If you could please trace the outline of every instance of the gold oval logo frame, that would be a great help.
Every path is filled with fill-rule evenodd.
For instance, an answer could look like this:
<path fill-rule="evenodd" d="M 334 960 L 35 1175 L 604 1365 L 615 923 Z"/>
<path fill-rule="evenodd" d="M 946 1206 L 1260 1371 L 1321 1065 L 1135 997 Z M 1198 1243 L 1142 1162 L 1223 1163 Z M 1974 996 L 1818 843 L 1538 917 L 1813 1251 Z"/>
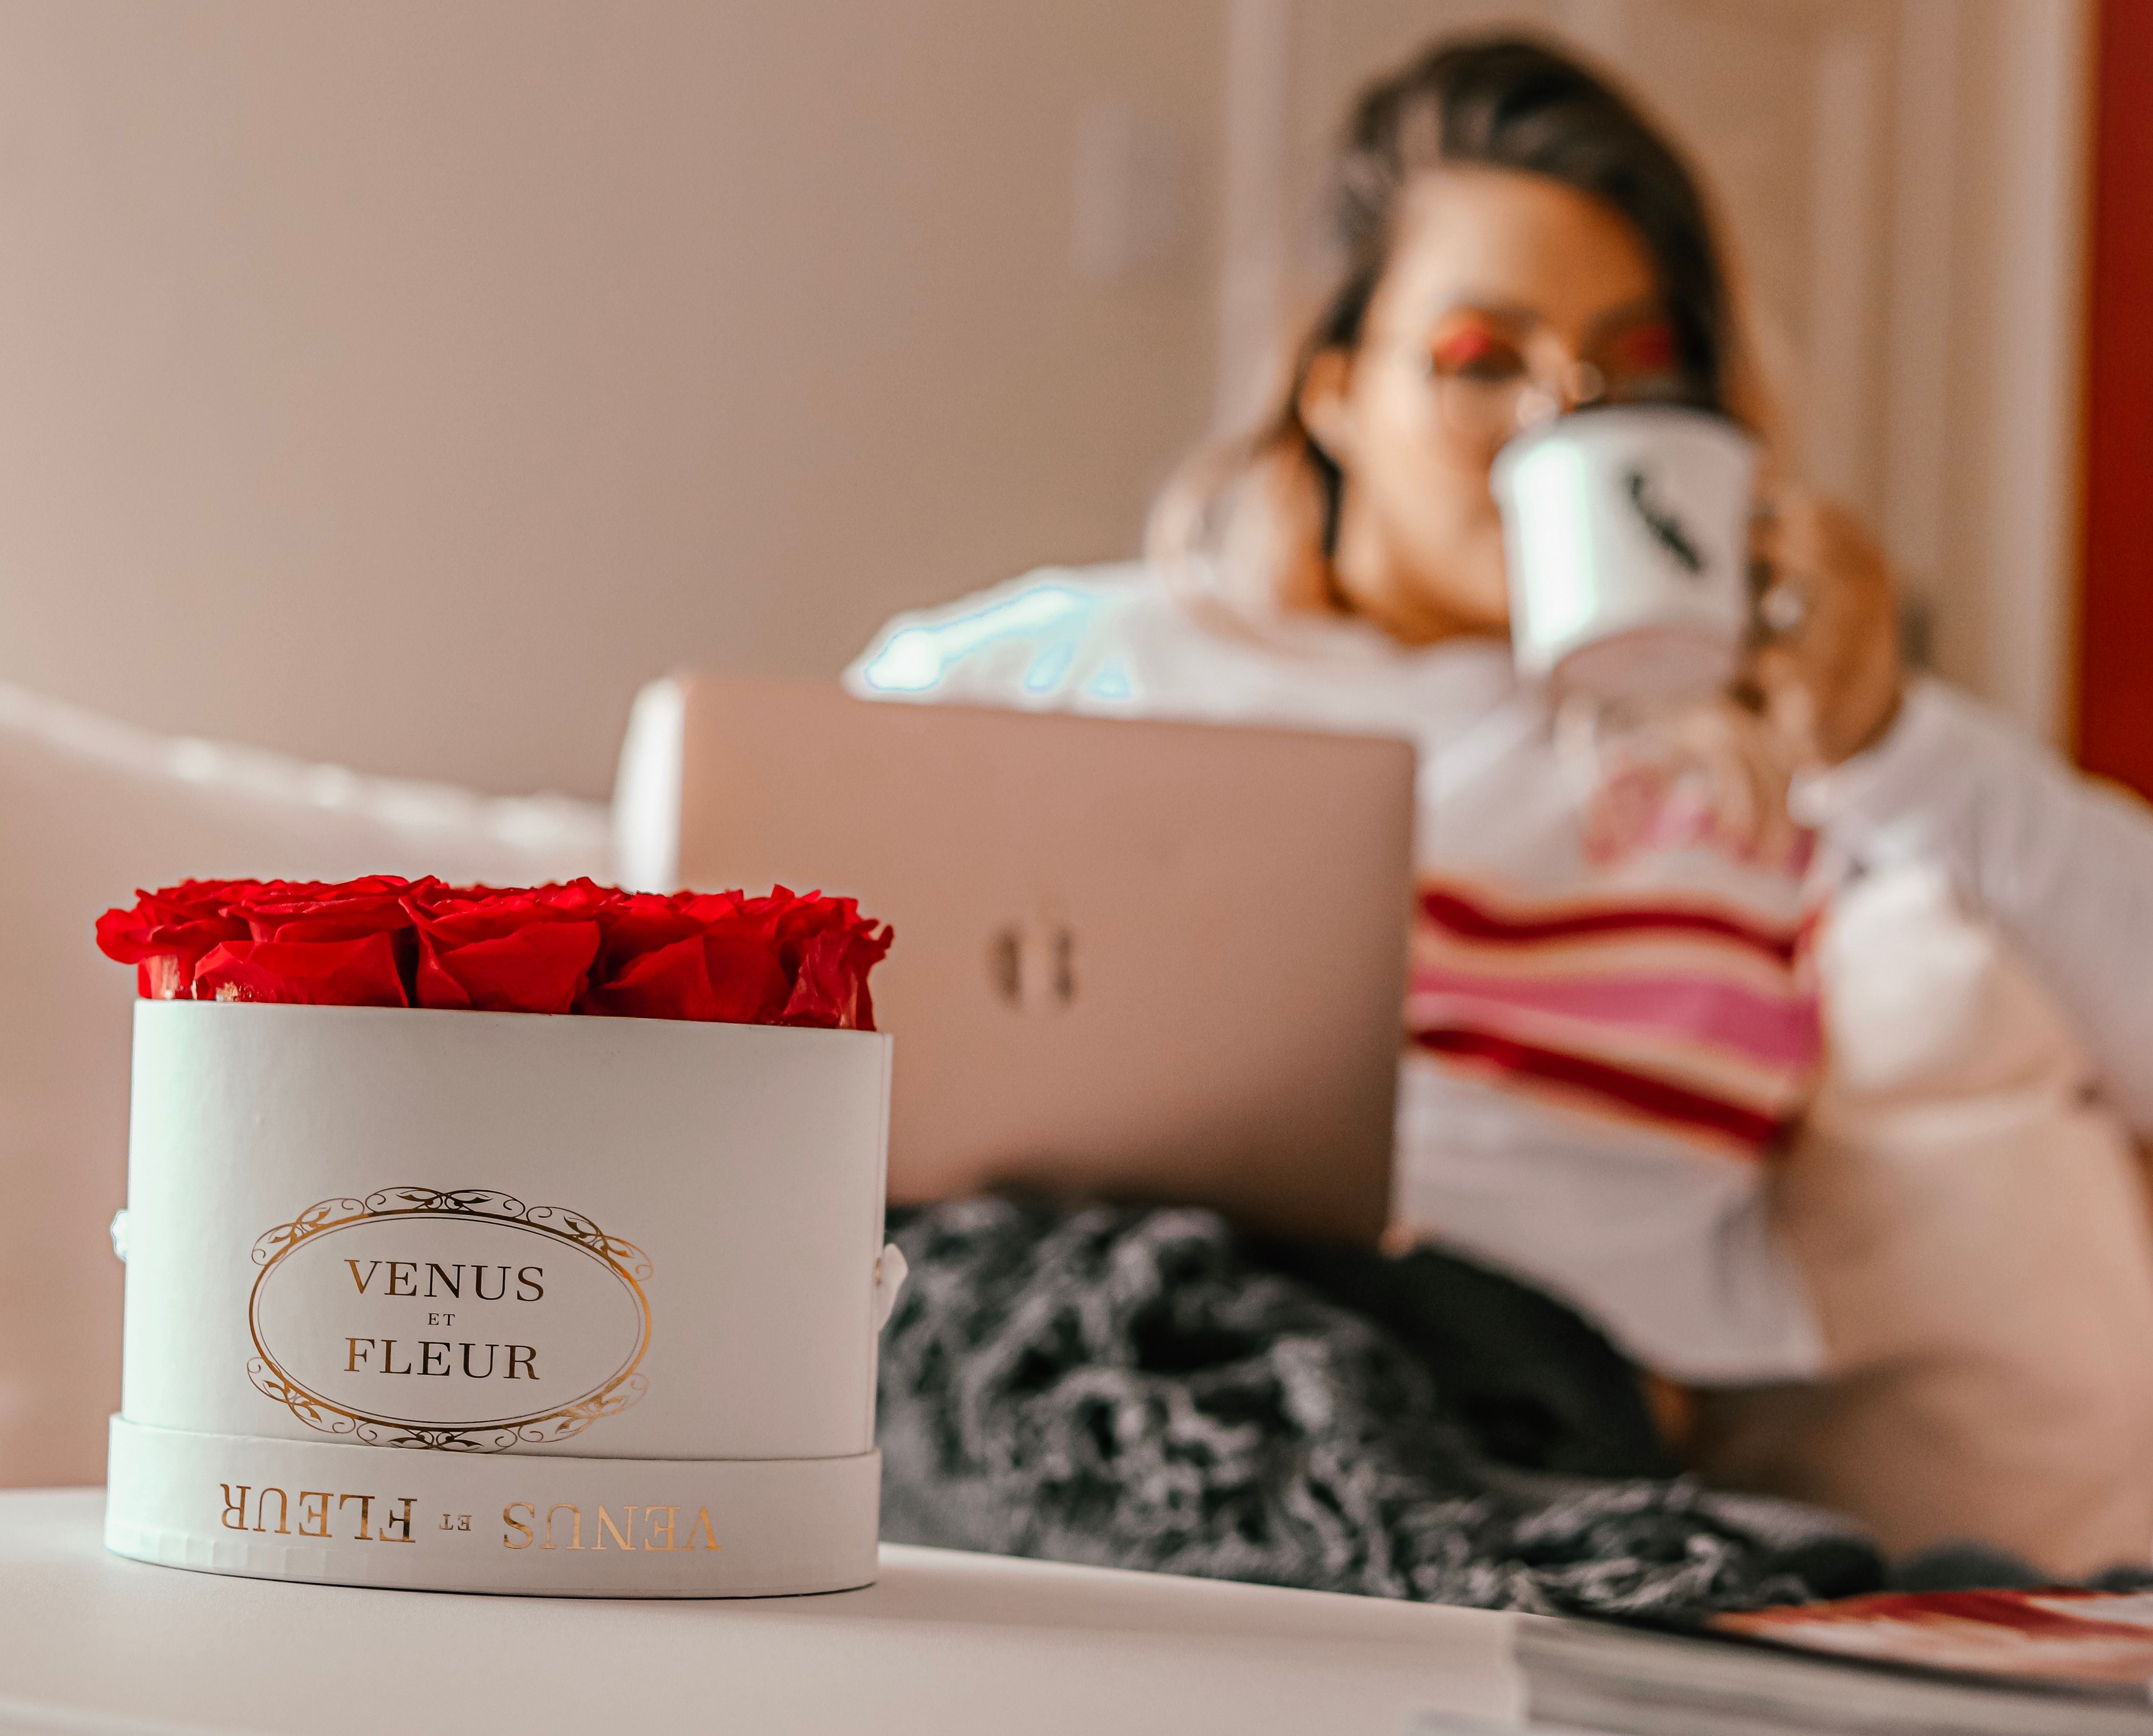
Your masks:
<path fill-rule="evenodd" d="M 605 1233 L 585 1214 L 553 1206 L 529 1207 L 513 1195 L 491 1189 L 395 1187 L 365 1196 L 320 1201 L 256 1239 L 250 1257 L 259 1270 L 249 1294 L 248 1325 L 255 1353 L 246 1368 L 251 1383 L 310 1428 L 366 1444 L 486 1453 L 565 1440 L 636 1403 L 648 1387 L 639 1366 L 651 1341 L 651 1311 L 643 1285 L 653 1270 L 649 1257 L 631 1243 Z M 259 1311 L 263 1283 L 293 1250 L 328 1232 L 374 1220 L 461 1219 L 524 1231 L 571 1245 L 606 1268 L 624 1285 L 636 1306 L 639 1335 L 630 1356 L 604 1382 L 571 1403 L 532 1414 L 480 1422 L 435 1424 L 369 1414 L 338 1404 L 296 1381 L 276 1360 L 262 1341 Z"/>

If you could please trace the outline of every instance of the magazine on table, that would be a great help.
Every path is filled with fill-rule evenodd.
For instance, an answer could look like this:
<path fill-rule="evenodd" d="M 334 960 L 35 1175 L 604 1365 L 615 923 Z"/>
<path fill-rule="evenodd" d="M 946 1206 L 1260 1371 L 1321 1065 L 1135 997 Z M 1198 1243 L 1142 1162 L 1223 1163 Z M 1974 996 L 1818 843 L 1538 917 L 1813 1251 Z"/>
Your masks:
<path fill-rule="evenodd" d="M 1594 1732 L 1679 1736 L 1776 1736 L 1776 1733 L 1968 1733 L 1968 1736 L 2107 1736 L 2107 1733 L 2153 1733 L 2153 1591 L 2009 1590 L 1885 1594 L 1719 1615 L 1681 1633 L 1594 1621 L 1527 1619 L 1519 1628 L 1516 1656 L 1526 1683 L 1527 1729 L 1555 1736 Z M 1473 1722 L 1428 1713 L 1414 1728 L 1416 1736 L 1474 1736 Z"/>

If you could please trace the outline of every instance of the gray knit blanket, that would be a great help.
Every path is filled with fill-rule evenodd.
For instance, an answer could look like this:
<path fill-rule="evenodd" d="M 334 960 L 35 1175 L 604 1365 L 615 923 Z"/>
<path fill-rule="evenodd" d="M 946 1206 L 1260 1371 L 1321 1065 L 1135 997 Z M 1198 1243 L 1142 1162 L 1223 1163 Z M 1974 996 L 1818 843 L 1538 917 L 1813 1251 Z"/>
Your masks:
<path fill-rule="evenodd" d="M 896 1229 L 911 1275 L 883 1341 L 879 1400 L 886 1538 L 983 1551 L 1485 1607 L 1682 1621 L 1707 1612 L 1871 1589 L 1881 1567 L 1865 1542 L 1807 1510 L 1711 1494 L 1680 1479 L 1583 1479 L 1499 1464 L 1410 1343 L 1311 1286 L 1266 1266 L 1208 1212 L 1064 1208 L 981 1198 L 931 1208 Z"/>

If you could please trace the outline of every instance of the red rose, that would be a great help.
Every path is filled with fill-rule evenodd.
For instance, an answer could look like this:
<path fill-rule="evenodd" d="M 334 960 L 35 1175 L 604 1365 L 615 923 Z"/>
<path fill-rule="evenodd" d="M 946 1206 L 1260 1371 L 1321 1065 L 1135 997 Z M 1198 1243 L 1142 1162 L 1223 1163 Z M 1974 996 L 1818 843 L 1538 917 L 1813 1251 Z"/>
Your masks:
<path fill-rule="evenodd" d="M 793 987 L 781 962 L 776 914 L 751 909 L 741 893 L 677 894 L 663 912 L 640 900 L 629 900 L 609 925 L 607 973 L 593 980 L 581 1005 L 584 1011 L 618 1016 L 753 1023 L 775 1022 L 784 1009 Z"/>
<path fill-rule="evenodd" d="M 872 1002 L 868 986 L 868 973 L 889 951 L 891 930 L 859 915 L 856 901 L 849 899 L 828 899 L 812 895 L 795 904 L 780 921 L 786 949 L 786 967 L 795 986 L 780 1021 L 787 1024 L 866 1030 L 874 1029 Z"/>
<path fill-rule="evenodd" d="M 168 999 L 186 997 L 198 960 L 223 941 L 247 939 L 249 932 L 246 922 L 222 912 L 232 888 L 255 883 L 220 880 L 186 882 L 155 893 L 138 892 L 138 903 L 130 909 L 109 909 L 98 920 L 96 932 L 99 948 L 116 961 L 137 965 L 138 993 L 144 998 Z"/>
<path fill-rule="evenodd" d="M 228 943 L 202 960 L 194 975 L 195 997 L 290 1003 L 400 1006 L 411 1005 L 410 980 L 416 946 L 403 898 L 437 883 L 410 883 L 394 876 L 371 876 L 346 883 L 272 883 L 235 888 L 230 909 L 246 920 L 253 944 Z"/>
<path fill-rule="evenodd" d="M 649 893 L 617 893 L 598 915 L 602 935 L 600 952 L 591 975 L 593 985 L 612 980 L 635 955 L 656 949 L 698 932 L 696 919 L 682 907 L 694 895 L 680 894 L 671 897 Z"/>
<path fill-rule="evenodd" d="M 629 895 L 586 880 L 530 888 L 502 888 L 375 876 L 345 883 L 193 882 L 139 895 L 133 909 L 109 911 L 98 923 L 99 945 L 112 958 L 135 965 L 144 996 L 672 1018 L 873 1029 L 867 975 L 890 947 L 890 929 L 860 916 L 853 900 L 796 894 L 781 887 L 756 899 L 741 893 Z"/>
<path fill-rule="evenodd" d="M 394 936 L 384 931 L 348 940 L 308 942 L 246 940 L 225 942 L 202 959 L 194 975 L 191 998 L 309 1005 L 408 1006 L 410 1003 L 400 965 Z"/>
<path fill-rule="evenodd" d="M 525 891 L 435 887 L 405 897 L 402 901 L 415 927 L 419 945 L 415 973 L 415 1005 L 431 1008 L 556 1014 L 568 1012 L 582 990 L 601 939 L 597 914 L 613 895 L 584 878 L 571 884 Z"/>
<path fill-rule="evenodd" d="M 409 960 L 416 951 L 400 899 L 415 885 L 397 877 L 376 876 L 342 883 L 247 880 L 191 882 L 139 896 L 135 909 L 109 911 L 98 924 L 99 944 L 110 957 L 138 963 L 138 989 L 147 998 L 237 999 L 306 1004 L 409 1005 Z"/>
<path fill-rule="evenodd" d="M 238 883 L 231 901 L 233 910 L 245 917 L 253 939 L 297 942 L 348 941 L 378 933 L 400 933 L 414 925 L 404 900 L 435 888 L 440 883 L 430 878 L 414 883 L 393 876 L 371 876 L 344 883 Z"/>

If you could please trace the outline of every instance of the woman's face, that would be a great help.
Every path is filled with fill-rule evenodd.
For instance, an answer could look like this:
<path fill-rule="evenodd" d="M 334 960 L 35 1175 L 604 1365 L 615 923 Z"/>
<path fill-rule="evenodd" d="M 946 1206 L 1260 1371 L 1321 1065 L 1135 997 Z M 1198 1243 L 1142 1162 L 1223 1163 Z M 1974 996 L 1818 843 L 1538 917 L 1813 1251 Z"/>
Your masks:
<path fill-rule="evenodd" d="M 1319 357 L 1301 400 L 1302 420 L 1345 476 L 1333 568 L 1351 606 L 1407 643 L 1507 630 L 1509 615 L 1499 518 L 1488 479 L 1496 451 L 1520 427 L 1580 402 L 1667 376 L 1674 352 L 1649 254 L 1626 220 L 1596 199 L 1546 178 L 1498 168 L 1463 167 L 1430 173 L 1408 191 L 1392 257 L 1368 308 L 1358 349 Z"/>

